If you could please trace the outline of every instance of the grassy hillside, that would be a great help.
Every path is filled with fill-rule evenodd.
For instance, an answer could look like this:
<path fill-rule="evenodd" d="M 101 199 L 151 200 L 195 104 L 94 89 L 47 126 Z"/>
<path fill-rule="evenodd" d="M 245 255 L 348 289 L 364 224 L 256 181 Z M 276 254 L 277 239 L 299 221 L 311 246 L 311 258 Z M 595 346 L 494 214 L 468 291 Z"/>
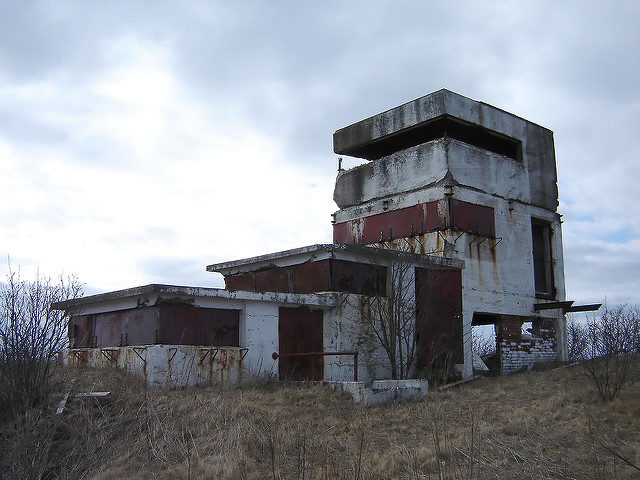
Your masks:
<path fill-rule="evenodd" d="M 27 478 L 30 458 L 48 458 L 41 470 L 44 478 L 146 479 L 254 479 L 271 478 L 304 479 L 327 478 L 369 479 L 388 478 L 477 479 L 640 478 L 640 472 L 624 460 L 640 466 L 640 382 L 636 382 L 615 400 L 603 405 L 578 367 L 484 379 L 416 401 L 365 408 L 355 405 L 350 398 L 318 385 L 299 386 L 276 384 L 222 390 L 212 387 L 159 392 L 147 391 L 139 380 L 115 371 L 85 370 L 75 381 L 74 391 L 111 390 L 108 400 L 73 399 L 63 415 L 40 418 L 28 418 L 2 433 L 3 478 Z M 46 438 L 55 440 L 48 448 Z"/>

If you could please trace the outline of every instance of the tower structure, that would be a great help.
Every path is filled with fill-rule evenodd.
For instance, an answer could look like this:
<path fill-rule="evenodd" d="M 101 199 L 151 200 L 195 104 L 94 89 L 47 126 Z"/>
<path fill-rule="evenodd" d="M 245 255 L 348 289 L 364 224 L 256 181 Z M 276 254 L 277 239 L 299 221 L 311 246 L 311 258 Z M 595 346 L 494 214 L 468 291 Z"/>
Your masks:
<path fill-rule="evenodd" d="M 333 136 L 335 153 L 366 159 L 370 161 L 349 170 L 339 170 L 333 198 L 341 209 L 334 214 L 333 243 L 352 243 L 440 256 L 465 261 L 462 273 L 462 315 L 453 315 L 448 329 L 461 330 L 460 347 L 464 352 L 460 367 L 465 377 L 472 373 L 471 334 L 473 325 L 495 325 L 502 372 L 507 373 L 535 361 L 564 357 L 565 312 L 571 302 L 565 302 L 564 275 L 560 216 L 557 212 L 558 198 L 553 131 L 490 105 L 443 89 L 338 130 Z M 523 334 L 522 325 L 529 322 L 532 328 Z"/>

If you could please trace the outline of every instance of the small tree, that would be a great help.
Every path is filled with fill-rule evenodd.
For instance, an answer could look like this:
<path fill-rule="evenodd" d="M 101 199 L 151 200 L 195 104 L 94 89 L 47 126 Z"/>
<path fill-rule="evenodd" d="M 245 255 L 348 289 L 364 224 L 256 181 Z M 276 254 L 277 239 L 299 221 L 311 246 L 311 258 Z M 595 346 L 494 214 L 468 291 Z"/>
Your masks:
<path fill-rule="evenodd" d="M 585 374 L 596 386 L 603 402 L 607 402 L 615 398 L 626 385 L 634 378 L 638 371 L 638 357 L 640 341 L 640 312 L 637 307 L 620 306 L 612 308 L 605 308 L 600 317 L 589 319 L 585 330 L 586 340 L 586 346 L 582 355 L 583 360 L 581 364 Z"/>
<path fill-rule="evenodd" d="M 389 278 L 386 285 L 387 295 L 368 296 L 362 298 L 361 310 L 364 321 L 370 326 L 388 358 L 392 379 L 402 379 L 409 378 L 413 375 L 417 362 L 415 298 L 414 278 L 411 271 L 413 267 L 405 262 L 397 260 L 392 262 L 388 269 Z"/>
<path fill-rule="evenodd" d="M 442 316 L 443 303 L 447 302 L 442 293 L 450 290 L 451 279 L 439 276 L 436 280 L 430 275 L 423 276 L 420 282 L 416 281 L 416 264 L 399 257 L 391 261 L 387 268 L 386 295 L 371 296 L 363 297 L 361 308 L 362 318 L 374 333 L 378 343 L 384 351 L 389 362 L 392 379 L 412 378 L 419 374 L 425 376 L 433 383 L 445 382 L 450 376 L 454 362 L 453 354 L 456 339 L 461 341 L 462 332 L 445 331 L 432 331 L 435 319 L 438 315 Z"/>
<path fill-rule="evenodd" d="M 41 405 L 53 388 L 52 372 L 56 365 L 57 354 L 66 345 L 67 335 L 67 320 L 62 312 L 51 309 L 51 303 L 78 298 L 82 292 L 82 287 L 75 277 L 60 277 L 56 283 L 50 278 L 37 275 L 34 281 L 21 280 L 19 272 L 9 270 L 5 283 L 0 286 L 0 409 L 7 418 L 14 418 L 26 410 Z"/>
<path fill-rule="evenodd" d="M 567 353 L 567 357 L 569 361 L 577 361 L 583 358 L 588 345 L 587 336 L 587 330 L 585 325 L 580 324 L 573 320 L 569 320 L 567 323 L 566 335 Z"/>

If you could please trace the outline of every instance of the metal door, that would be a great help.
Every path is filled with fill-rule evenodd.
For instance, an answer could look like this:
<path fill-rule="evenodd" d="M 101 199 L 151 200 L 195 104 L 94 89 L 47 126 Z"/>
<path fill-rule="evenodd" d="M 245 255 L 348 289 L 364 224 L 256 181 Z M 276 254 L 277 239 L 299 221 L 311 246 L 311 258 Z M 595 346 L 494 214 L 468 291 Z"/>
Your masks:
<path fill-rule="evenodd" d="M 319 310 L 310 310 L 306 308 L 292 308 L 280 307 L 279 312 L 279 322 L 278 326 L 279 336 L 279 376 L 280 380 L 304 381 L 323 381 L 323 356 L 308 356 L 304 355 L 288 356 L 286 354 L 296 354 L 317 353 L 323 351 L 323 312 Z"/>
<path fill-rule="evenodd" d="M 464 363 L 463 344 L 462 313 L 462 282 L 460 270 L 434 270 L 422 268 L 416 268 L 415 273 L 416 295 L 416 315 L 418 350 L 418 366 L 428 365 L 449 354 L 453 363 Z"/>

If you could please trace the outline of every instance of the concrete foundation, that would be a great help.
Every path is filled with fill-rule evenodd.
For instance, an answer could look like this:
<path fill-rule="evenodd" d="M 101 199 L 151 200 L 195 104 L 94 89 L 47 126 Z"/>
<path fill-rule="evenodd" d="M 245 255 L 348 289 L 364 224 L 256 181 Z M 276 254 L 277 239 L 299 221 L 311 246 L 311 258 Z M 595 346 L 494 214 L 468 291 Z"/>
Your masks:
<path fill-rule="evenodd" d="M 63 362 L 67 365 L 97 367 L 113 366 L 143 377 L 151 388 L 180 388 L 191 385 L 236 385 L 243 380 L 242 363 L 248 348 L 187 346 L 183 345 L 143 345 L 122 347 L 100 348 L 67 349 L 63 353 Z"/>
<path fill-rule="evenodd" d="M 352 396 L 355 402 L 366 406 L 384 403 L 394 400 L 404 401 L 416 399 L 423 397 L 428 393 L 428 380 L 408 379 L 410 380 L 383 380 L 373 381 L 370 386 L 365 386 L 365 382 L 354 382 L 344 381 L 324 382 L 329 386 Z"/>

